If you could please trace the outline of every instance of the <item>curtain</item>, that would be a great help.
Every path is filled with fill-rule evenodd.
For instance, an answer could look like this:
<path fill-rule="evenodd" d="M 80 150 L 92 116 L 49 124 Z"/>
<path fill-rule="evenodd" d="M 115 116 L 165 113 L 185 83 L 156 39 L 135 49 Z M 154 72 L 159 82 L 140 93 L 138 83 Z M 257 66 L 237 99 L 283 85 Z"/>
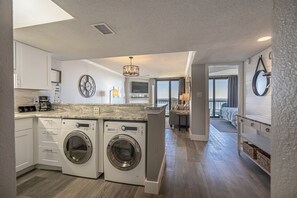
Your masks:
<path fill-rule="evenodd" d="M 185 78 L 180 78 L 179 81 L 179 95 L 183 94 L 184 92 L 185 94 Z M 180 104 L 181 102 L 179 99 L 178 103 Z"/>
<path fill-rule="evenodd" d="M 228 106 L 231 107 L 238 107 L 238 77 L 236 76 L 231 76 L 229 77 L 228 78 Z"/>

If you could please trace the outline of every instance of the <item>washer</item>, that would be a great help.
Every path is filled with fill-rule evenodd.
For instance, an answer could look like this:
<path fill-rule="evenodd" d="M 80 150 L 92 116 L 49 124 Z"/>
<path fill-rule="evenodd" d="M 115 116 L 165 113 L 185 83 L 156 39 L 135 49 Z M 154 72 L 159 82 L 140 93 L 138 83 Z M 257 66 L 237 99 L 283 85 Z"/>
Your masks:
<path fill-rule="evenodd" d="M 99 157 L 98 147 L 99 149 L 98 140 L 98 129 L 96 120 L 81 120 L 67 119 L 63 119 L 62 122 L 62 136 L 61 136 L 63 144 L 60 148 L 63 157 L 62 164 L 62 173 L 77 176 L 92 178 L 99 178 L 98 163 Z"/>
<path fill-rule="evenodd" d="M 104 170 L 105 180 L 123 183 L 138 185 L 144 185 L 145 179 L 145 172 L 146 150 L 146 123 L 128 122 L 106 121 L 104 124 Z"/>

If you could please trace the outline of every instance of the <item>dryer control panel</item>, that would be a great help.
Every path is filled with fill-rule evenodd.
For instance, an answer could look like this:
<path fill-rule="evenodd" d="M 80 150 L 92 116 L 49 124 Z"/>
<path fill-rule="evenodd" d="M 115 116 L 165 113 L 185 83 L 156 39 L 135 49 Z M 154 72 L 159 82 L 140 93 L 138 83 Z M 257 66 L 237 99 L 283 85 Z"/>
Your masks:
<path fill-rule="evenodd" d="M 125 134 L 132 134 L 145 135 L 146 123 L 130 122 L 122 122 L 106 121 L 104 125 L 104 132 L 107 133 L 120 133 L 118 132 Z"/>

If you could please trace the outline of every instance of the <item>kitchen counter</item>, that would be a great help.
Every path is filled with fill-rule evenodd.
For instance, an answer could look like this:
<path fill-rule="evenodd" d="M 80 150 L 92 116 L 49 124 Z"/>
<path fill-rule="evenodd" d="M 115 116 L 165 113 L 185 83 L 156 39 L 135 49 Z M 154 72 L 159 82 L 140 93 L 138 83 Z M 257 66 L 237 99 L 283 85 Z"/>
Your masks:
<path fill-rule="evenodd" d="M 95 114 L 91 112 L 86 112 L 82 113 L 78 112 L 60 111 L 51 111 L 41 112 L 37 111 L 37 112 L 17 113 L 15 113 L 15 119 L 29 118 L 40 117 L 59 118 L 63 118 L 84 119 L 94 119 L 115 120 L 126 120 L 143 121 L 147 121 L 147 114 L 145 113 L 127 113 L 113 112 L 105 113 Z"/>
<path fill-rule="evenodd" d="M 94 119 L 115 120 L 120 120 L 143 121 L 148 121 L 148 114 L 157 114 L 166 109 L 166 105 L 144 105 L 136 104 L 138 105 L 130 104 L 104 105 L 88 104 L 59 104 L 53 106 L 54 110 L 50 111 L 45 111 L 41 112 L 39 111 L 33 112 L 19 113 L 15 113 L 15 119 L 20 119 L 24 118 L 37 117 L 61 118 L 86 119 Z M 99 109 L 95 112 L 94 108 Z"/>

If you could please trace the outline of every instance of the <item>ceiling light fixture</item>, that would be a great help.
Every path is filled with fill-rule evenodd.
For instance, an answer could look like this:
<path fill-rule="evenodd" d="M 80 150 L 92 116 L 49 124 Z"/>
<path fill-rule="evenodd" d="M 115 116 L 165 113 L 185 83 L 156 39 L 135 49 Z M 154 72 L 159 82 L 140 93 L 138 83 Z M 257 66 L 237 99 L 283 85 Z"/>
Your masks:
<path fill-rule="evenodd" d="M 139 66 L 133 65 L 132 66 L 132 61 L 133 57 L 129 57 L 130 61 L 130 65 L 124 65 L 123 68 L 123 74 L 124 76 L 128 76 L 132 77 L 135 76 L 139 76 Z"/>
<path fill-rule="evenodd" d="M 262 37 L 257 40 L 259 42 L 267 41 L 271 39 L 273 37 L 269 36 L 264 36 L 266 37 Z"/>

